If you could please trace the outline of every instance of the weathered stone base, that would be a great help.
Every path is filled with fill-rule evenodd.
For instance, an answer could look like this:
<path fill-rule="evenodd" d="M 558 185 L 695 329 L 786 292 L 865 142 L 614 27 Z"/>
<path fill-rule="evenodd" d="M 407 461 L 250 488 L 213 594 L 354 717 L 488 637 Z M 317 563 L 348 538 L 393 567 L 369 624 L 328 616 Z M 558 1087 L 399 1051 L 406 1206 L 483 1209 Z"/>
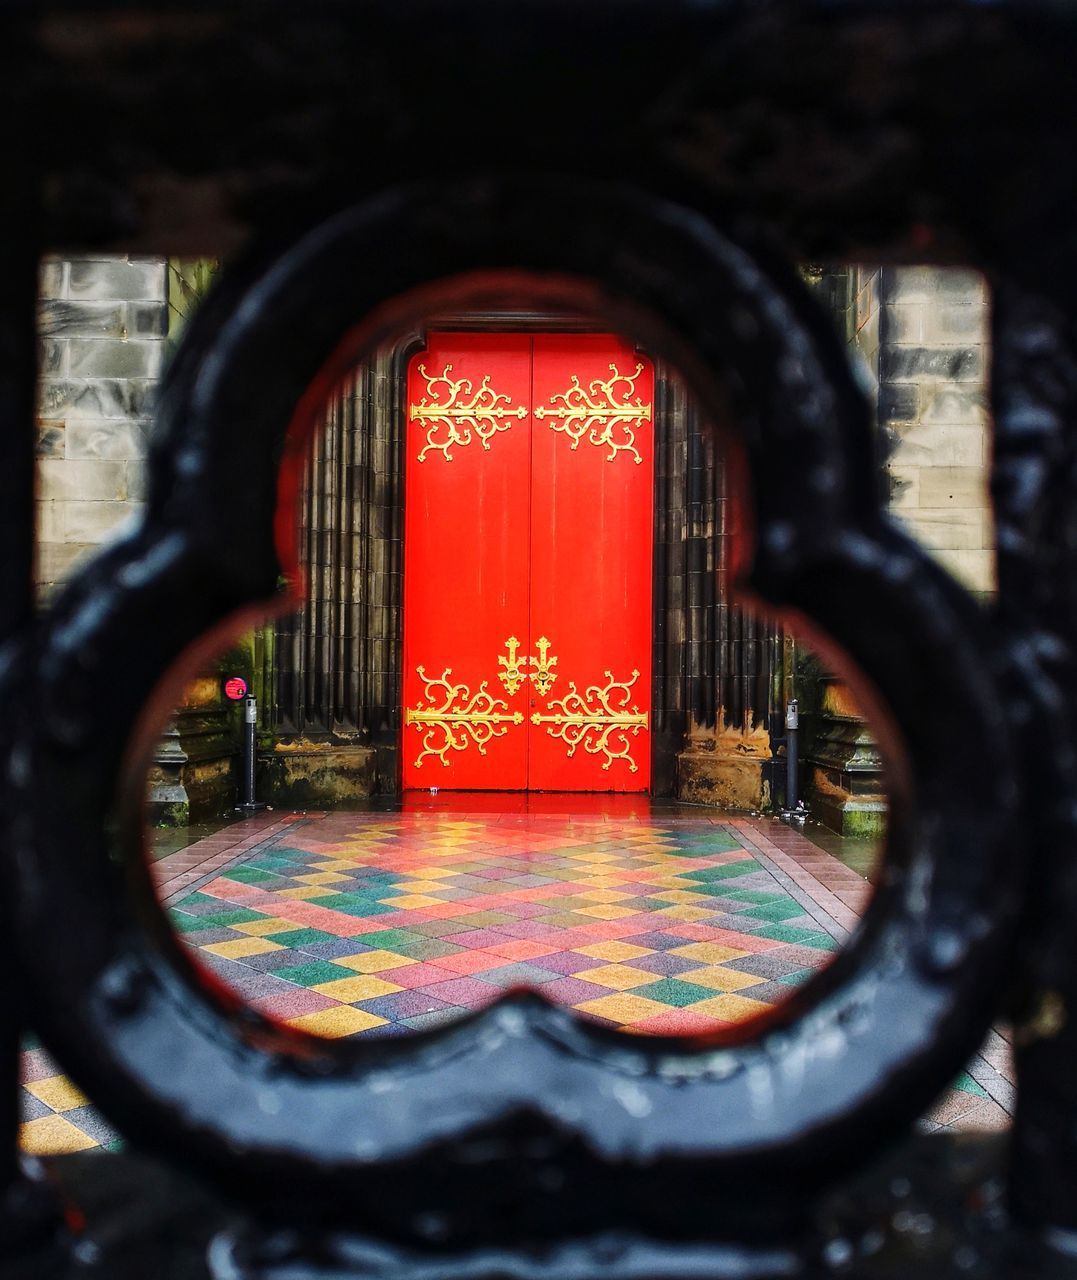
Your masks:
<path fill-rule="evenodd" d="M 810 808 L 812 817 L 841 836 L 880 838 L 885 833 L 888 804 L 882 788 L 881 766 L 871 767 L 864 765 L 844 767 L 832 757 L 828 759 L 815 759 L 811 777 Z M 861 731 L 858 735 L 859 749 L 864 751 L 867 733 Z"/>
<path fill-rule="evenodd" d="M 884 788 L 883 763 L 876 744 L 851 692 L 839 678 L 829 675 L 822 680 L 823 692 L 815 726 L 814 740 L 805 762 L 810 774 L 808 801 L 812 817 L 840 835 L 876 839 L 885 833 L 888 806 Z"/>
<path fill-rule="evenodd" d="M 147 819 L 154 826 L 182 826 L 220 816 L 235 805 L 237 772 L 236 712 L 230 707 L 221 705 L 217 679 L 203 676 L 190 684 L 184 703 L 162 735 L 148 776 Z"/>
<path fill-rule="evenodd" d="M 811 816 L 829 829 L 843 836 L 865 838 L 879 838 L 885 833 L 888 807 L 884 796 L 860 796 L 836 787 L 830 787 L 824 790 L 817 785 L 813 790 L 811 804 Z"/>
<path fill-rule="evenodd" d="M 372 747 L 299 739 L 277 741 L 271 751 L 259 756 L 259 798 L 274 806 L 304 809 L 327 809 L 344 808 L 369 799 L 376 791 L 376 753 Z"/>
<path fill-rule="evenodd" d="M 770 786 L 765 771 L 770 758 L 769 746 L 764 750 L 763 743 L 755 740 L 758 736 L 723 733 L 707 744 L 696 741 L 677 756 L 677 795 L 682 801 L 709 805 L 723 809 L 757 811 L 770 806 Z"/>

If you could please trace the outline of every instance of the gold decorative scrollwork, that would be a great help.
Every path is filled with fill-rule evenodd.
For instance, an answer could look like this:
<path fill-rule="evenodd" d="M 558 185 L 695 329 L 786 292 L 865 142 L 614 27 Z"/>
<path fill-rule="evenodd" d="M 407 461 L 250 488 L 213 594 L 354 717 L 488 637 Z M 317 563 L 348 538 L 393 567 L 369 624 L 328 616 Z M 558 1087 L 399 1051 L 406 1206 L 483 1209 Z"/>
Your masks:
<path fill-rule="evenodd" d="M 491 437 L 513 425 L 511 419 L 525 420 L 528 411 L 525 406 L 512 407 L 510 396 L 495 392 L 490 385 L 490 375 L 484 375 L 477 391 L 473 387 L 472 381 L 466 378 L 454 379 L 449 376 L 454 367 L 447 363 L 441 375 L 429 376 L 425 364 L 420 364 L 417 371 L 426 381 L 428 394 L 409 407 L 409 420 L 420 424 L 426 431 L 426 444 L 418 454 L 418 461 L 423 462 L 429 451 L 440 451 L 447 462 L 452 460 L 451 447 L 468 446 L 476 436 L 484 449 L 489 450 Z"/>
<path fill-rule="evenodd" d="M 509 724 L 522 724 L 523 716 L 521 712 L 507 713 L 507 702 L 494 698 L 487 690 L 487 682 L 483 681 L 473 695 L 467 684 L 450 682 L 451 668 L 446 668 L 439 679 L 426 677 L 424 667 L 419 665 L 417 671 L 425 686 L 424 693 L 429 706 L 406 710 L 405 722 L 416 726 L 422 735 L 423 749 L 414 762 L 418 769 L 427 756 L 438 757 L 445 768 L 449 766 L 448 751 L 462 751 L 473 744 L 483 756 L 490 740 L 505 735 Z"/>
<path fill-rule="evenodd" d="M 572 374 L 570 390 L 550 396 L 551 406 L 560 401 L 557 407 L 538 406 L 534 412 L 535 419 L 550 420 L 551 429 L 569 434 L 572 440 L 571 449 L 576 450 L 586 435 L 592 445 L 609 449 L 608 461 L 613 462 L 620 451 L 631 452 L 637 465 L 643 462 L 635 444 L 635 431 L 652 418 L 652 404 L 644 405 L 638 395 L 632 402 L 636 382 L 644 368 L 640 362 L 631 376 L 620 373 L 616 365 L 612 362 L 609 366 L 612 376 L 607 380 L 596 379 L 590 382 L 589 389 L 585 392 L 578 375 Z M 613 436 L 618 428 L 624 437 L 618 441 Z"/>
<path fill-rule="evenodd" d="M 508 650 L 508 657 L 498 656 L 498 665 L 505 669 L 497 674 L 510 696 L 516 693 L 521 685 L 528 677 L 522 668 L 526 663 L 526 658 L 523 663 L 518 661 L 517 656 L 520 643 L 516 636 L 511 636 L 506 640 L 505 645 Z"/>
<path fill-rule="evenodd" d="M 638 767 L 631 755 L 630 736 L 636 736 L 648 723 L 648 714 L 628 705 L 632 688 L 639 676 L 639 670 L 633 670 L 631 678 L 624 682 L 616 682 L 608 669 L 606 686 L 592 685 L 582 695 L 574 682 L 569 681 L 569 690 L 564 698 L 551 701 L 550 706 L 561 708 L 558 714 L 532 713 L 531 720 L 534 725 L 548 724 L 548 736 L 564 741 L 568 747 L 567 756 L 572 757 L 581 744 L 588 753 L 605 755 L 604 770 L 609 770 L 615 760 L 622 759 L 628 762 L 630 772 L 637 773 Z"/>
<path fill-rule="evenodd" d="M 530 662 L 536 669 L 529 677 L 534 687 L 540 695 L 546 696 L 558 676 L 551 671 L 558 661 L 557 657 L 547 657 L 551 642 L 544 636 L 535 641 L 540 657 L 531 657 Z"/>

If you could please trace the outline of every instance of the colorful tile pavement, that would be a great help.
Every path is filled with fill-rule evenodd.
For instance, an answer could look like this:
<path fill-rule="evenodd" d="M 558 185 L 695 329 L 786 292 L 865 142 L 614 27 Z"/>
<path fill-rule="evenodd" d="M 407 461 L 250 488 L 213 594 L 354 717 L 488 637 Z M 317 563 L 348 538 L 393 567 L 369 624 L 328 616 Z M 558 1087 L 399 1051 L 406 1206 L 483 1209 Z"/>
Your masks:
<path fill-rule="evenodd" d="M 699 810 L 651 808 L 639 800 L 564 804 L 565 812 L 537 811 L 503 800 L 486 812 L 461 797 L 399 813 L 266 815 L 235 825 L 155 863 L 158 886 L 176 927 L 201 963 L 263 1013 L 313 1034 L 334 1038 L 400 1035 L 451 1021 L 514 987 L 529 987 L 601 1024 L 636 1034 L 691 1034 L 723 1027 L 765 1011 L 830 959 L 862 909 L 871 888 L 862 877 L 795 831 L 771 820 L 701 816 Z M 24 1145 L 35 1152 L 114 1145 L 116 1137 L 37 1048 L 24 1054 Z M 1013 1104 L 1007 1044 L 990 1042 L 925 1122 L 929 1126 L 1001 1126 Z"/>

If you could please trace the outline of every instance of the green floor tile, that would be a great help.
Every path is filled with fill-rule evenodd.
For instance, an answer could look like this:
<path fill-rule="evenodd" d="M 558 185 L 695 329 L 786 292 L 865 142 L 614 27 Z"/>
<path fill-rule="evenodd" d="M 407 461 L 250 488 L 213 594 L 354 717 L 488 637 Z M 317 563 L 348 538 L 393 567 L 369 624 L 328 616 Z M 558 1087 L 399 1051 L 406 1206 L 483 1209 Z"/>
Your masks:
<path fill-rule="evenodd" d="M 399 946 L 387 949 L 417 960 L 433 960 L 443 956 L 460 953 L 465 948 L 430 937 L 419 937 L 415 941 L 406 943 Z"/>
<path fill-rule="evenodd" d="M 760 870 L 760 865 L 753 859 L 747 858 L 734 862 L 726 863 L 720 866 L 707 869 L 692 875 L 692 879 L 709 882 L 741 877 Z"/>
<path fill-rule="evenodd" d="M 358 894 L 335 894 L 313 900 L 317 905 L 352 917 L 363 918 L 392 912 L 394 908 L 371 897 Z"/>
<path fill-rule="evenodd" d="M 764 905 L 777 902 L 788 903 L 789 899 L 787 894 L 748 889 L 738 889 L 733 886 L 724 891 L 724 895 L 732 899 L 757 905 Z"/>
<path fill-rule="evenodd" d="M 223 879 L 236 882 L 254 884 L 279 882 L 280 876 L 269 871 L 262 871 L 246 865 L 232 869 L 222 874 Z"/>
<path fill-rule="evenodd" d="M 242 864 L 242 868 L 271 872 L 279 874 L 286 871 L 291 872 L 298 870 L 296 863 L 290 859 L 284 859 L 266 855 L 250 859 Z"/>
<path fill-rule="evenodd" d="M 178 909 L 180 910 L 197 905 L 216 905 L 221 901 L 209 895 L 197 891 L 187 895 L 183 898 L 175 903 L 171 909 Z"/>
<path fill-rule="evenodd" d="M 317 961 L 304 965 L 284 968 L 275 972 L 287 981 L 308 987 L 312 987 L 323 983 L 356 976 L 354 971 L 327 961 Z"/>
<path fill-rule="evenodd" d="M 693 856 L 715 855 L 735 850 L 743 847 L 739 841 L 732 837 L 722 835 L 718 835 L 701 840 L 687 841 L 678 841 L 675 835 L 669 838 L 672 846 L 668 851 L 675 855 L 687 853 Z"/>
<path fill-rule="evenodd" d="M 705 999 L 712 998 L 717 994 L 714 990 L 672 978 L 668 978 L 640 987 L 632 988 L 629 994 L 657 1001 L 672 1007 L 684 1007 Z M 579 975 L 582 980 L 586 980 L 586 971 Z"/>
<path fill-rule="evenodd" d="M 808 936 L 803 939 L 801 944 L 819 950 L 834 952 L 840 949 L 840 945 L 828 934 L 821 932 L 813 932 L 809 931 Z"/>
<path fill-rule="evenodd" d="M 989 1096 L 986 1090 L 981 1086 L 967 1073 L 962 1073 L 953 1083 L 952 1087 L 957 1090 L 972 1095 L 983 1098 L 987 1098 Z"/>
<path fill-rule="evenodd" d="M 758 928 L 748 928 L 749 922 L 745 919 L 745 930 L 757 936 L 784 942 L 813 946 L 817 944 L 811 940 L 827 936 L 808 929 L 776 923 L 771 923 Z M 831 939 L 827 938 L 827 942 L 830 947 L 834 945 Z"/>
<path fill-rule="evenodd" d="M 380 931 L 356 936 L 350 940 L 354 943 L 406 955 L 404 949 L 407 945 L 428 941 L 423 935 L 400 929 L 387 929 Z"/>
<path fill-rule="evenodd" d="M 755 918 L 771 921 L 775 923 L 801 916 L 805 914 L 804 908 L 799 904 L 786 898 L 782 900 L 752 907 L 743 913 L 745 918 Z"/>
<path fill-rule="evenodd" d="M 206 929 L 224 927 L 265 919 L 266 914 L 238 907 L 230 907 L 222 901 L 222 906 L 229 908 L 218 913 L 202 915 L 196 918 L 201 922 L 200 927 Z"/>
<path fill-rule="evenodd" d="M 205 916 L 195 916 L 173 909 L 169 913 L 173 928 L 181 935 L 187 933 L 204 930 L 207 926 L 203 923 Z"/>

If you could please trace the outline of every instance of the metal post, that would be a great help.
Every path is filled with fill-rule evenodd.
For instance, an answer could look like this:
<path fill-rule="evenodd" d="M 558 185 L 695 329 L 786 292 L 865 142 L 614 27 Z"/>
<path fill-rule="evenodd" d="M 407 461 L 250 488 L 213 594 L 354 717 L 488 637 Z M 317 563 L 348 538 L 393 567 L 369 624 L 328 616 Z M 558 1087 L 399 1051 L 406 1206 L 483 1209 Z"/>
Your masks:
<path fill-rule="evenodd" d="M 786 708 L 785 724 L 786 732 L 786 784 L 785 805 L 787 810 L 794 811 L 799 808 L 798 785 L 798 732 L 799 718 L 798 701 L 794 698 L 789 701 Z"/>
<path fill-rule="evenodd" d="M 241 801 L 236 807 L 238 811 L 249 814 L 264 809 L 265 805 L 255 800 L 255 788 L 257 712 L 257 698 L 249 693 L 244 700 L 244 722 Z"/>

